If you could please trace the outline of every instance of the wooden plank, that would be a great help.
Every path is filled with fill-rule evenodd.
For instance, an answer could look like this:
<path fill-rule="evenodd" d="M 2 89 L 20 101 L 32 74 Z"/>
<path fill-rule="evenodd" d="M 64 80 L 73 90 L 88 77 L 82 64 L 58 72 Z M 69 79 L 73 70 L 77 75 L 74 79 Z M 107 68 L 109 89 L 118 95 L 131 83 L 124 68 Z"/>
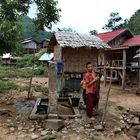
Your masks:
<path fill-rule="evenodd" d="M 139 70 L 139 78 L 138 76 L 139 88 L 140 86 L 140 69 Z M 140 67 L 140 58 L 138 58 L 138 66 Z"/>
<path fill-rule="evenodd" d="M 123 71 L 122 84 L 122 89 L 125 89 L 125 82 L 126 68 L 126 50 L 124 48 L 123 53 Z"/>
<path fill-rule="evenodd" d="M 104 86 L 106 86 L 106 74 L 107 76 L 106 71 L 106 67 L 104 67 Z"/>
<path fill-rule="evenodd" d="M 121 72 L 122 71 L 118 71 L 119 74 L 122 80 L 123 76 Z"/>

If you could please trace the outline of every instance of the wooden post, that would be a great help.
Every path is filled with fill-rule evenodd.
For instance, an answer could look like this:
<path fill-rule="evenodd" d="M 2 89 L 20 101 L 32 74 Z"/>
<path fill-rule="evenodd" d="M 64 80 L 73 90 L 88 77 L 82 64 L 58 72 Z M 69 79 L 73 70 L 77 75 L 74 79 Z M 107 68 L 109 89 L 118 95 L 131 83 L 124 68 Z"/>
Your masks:
<path fill-rule="evenodd" d="M 125 83 L 126 69 L 126 51 L 127 50 L 123 49 L 123 70 L 122 83 L 122 89 L 125 89 Z"/>
<path fill-rule="evenodd" d="M 57 90 L 57 66 L 56 62 L 51 62 L 49 65 L 49 98 L 48 113 L 51 114 L 56 114 L 57 116 L 57 109 L 58 111 L 57 106 L 58 108 L 57 101 L 58 97 Z"/>
<path fill-rule="evenodd" d="M 139 71 L 138 76 L 139 74 L 138 79 L 138 83 L 139 81 L 138 87 L 140 87 L 140 67 L 139 69 Z M 140 58 L 138 58 L 138 66 L 139 68 L 140 66 Z"/>
<path fill-rule="evenodd" d="M 110 70 L 110 81 L 108 90 L 106 98 L 105 107 L 102 119 L 101 124 L 104 125 L 106 116 L 108 103 L 110 91 L 111 90 L 112 78 L 112 67 Z"/>
<path fill-rule="evenodd" d="M 27 99 L 30 99 L 31 95 L 30 93 L 31 93 L 32 80 L 34 76 L 34 72 L 35 64 L 35 51 L 34 49 L 33 56 L 33 63 L 32 70 L 32 74 L 30 78 L 29 87 L 28 92 Z"/>
<path fill-rule="evenodd" d="M 107 70 L 106 72 L 106 66 L 104 66 L 104 86 L 106 86 L 106 74 Z"/>

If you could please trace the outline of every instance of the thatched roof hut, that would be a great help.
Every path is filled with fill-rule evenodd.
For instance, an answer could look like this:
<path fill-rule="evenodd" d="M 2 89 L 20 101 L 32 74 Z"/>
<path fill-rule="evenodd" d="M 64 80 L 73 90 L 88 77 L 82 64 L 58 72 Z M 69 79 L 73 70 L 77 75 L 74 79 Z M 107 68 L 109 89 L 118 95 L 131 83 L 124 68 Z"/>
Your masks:
<path fill-rule="evenodd" d="M 64 71 L 67 72 L 82 72 L 84 71 L 86 62 L 89 61 L 94 62 L 92 63 L 96 66 L 101 62 L 99 62 L 102 56 L 104 55 L 100 55 L 104 52 L 105 49 L 111 48 L 99 38 L 93 35 L 89 35 L 81 34 L 74 32 L 69 32 L 59 31 L 55 33 L 54 33 L 50 40 L 48 50 L 50 52 L 54 52 L 54 60 L 57 61 L 63 61 L 64 63 Z M 102 62 L 103 64 L 103 59 Z M 103 65 L 102 63 L 101 65 Z"/>
<path fill-rule="evenodd" d="M 49 49 L 51 49 L 50 47 L 53 47 L 54 45 L 54 44 L 58 43 L 60 47 L 69 47 L 73 48 L 86 47 L 97 47 L 95 48 L 100 49 L 111 48 L 99 38 L 98 37 L 93 35 L 79 34 L 75 32 L 67 32 L 59 31 L 55 33 L 54 33 L 50 41 L 49 46 Z"/>

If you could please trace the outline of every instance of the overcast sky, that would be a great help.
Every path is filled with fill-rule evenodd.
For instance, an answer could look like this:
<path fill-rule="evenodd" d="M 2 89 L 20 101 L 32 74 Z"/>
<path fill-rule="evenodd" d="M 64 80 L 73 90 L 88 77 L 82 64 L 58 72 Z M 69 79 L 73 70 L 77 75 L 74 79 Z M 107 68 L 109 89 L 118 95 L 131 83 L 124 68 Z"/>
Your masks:
<path fill-rule="evenodd" d="M 102 30 L 102 27 L 106 24 L 108 19 L 109 19 L 109 14 L 112 12 L 119 12 L 119 15 L 124 19 L 129 19 L 136 10 L 140 9 L 140 0 L 58 0 L 58 8 L 61 8 L 62 12 L 60 13 L 61 17 L 59 23 L 56 23 L 58 24 L 53 26 L 53 30 L 55 30 L 57 27 L 62 28 L 67 28 L 69 27 L 76 31 L 80 33 L 84 33 L 88 34 L 90 30 L 96 30 L 99 32 L 105 32 L 105 30 Z M 34 17 L 36 11 L 34 6 L 32 6 L 29 16 L 32 17 Z"/>

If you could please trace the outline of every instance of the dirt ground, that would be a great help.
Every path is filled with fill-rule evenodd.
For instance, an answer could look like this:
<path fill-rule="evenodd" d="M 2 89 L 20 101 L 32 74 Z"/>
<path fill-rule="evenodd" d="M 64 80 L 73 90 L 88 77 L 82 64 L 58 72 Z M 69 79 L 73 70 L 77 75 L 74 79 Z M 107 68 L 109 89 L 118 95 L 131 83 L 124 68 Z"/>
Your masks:
<path fill-rule="evenodd" d="M 0 110 L 6 110 L 10 111 L 0 114 L 0 140 L 22 140 L 39 139 L 37 140 L 45 139 L 41 133 L 44 131 L 50 132 L 49 130 L 44 130 L 42 126 L 43 121 L 37 120 L 31 120 L 28 118 L 37 98 L 38 97 L 42 97 L 48 95 L 48 78 L 37 78 L 33 78 L 31 91 L 32 93 L 32 98 L 29 100 L 27 100 L 28 88 L 29 79 L 9 79 L 20 85 L 20 87 L 18 90 L 8 91 L 0 94 Z M 116 135 L 112 132 L 112 128 L 119 123 L 119 121 L 122 111 L 129 110 L 140 111 L 140 97 L 135 94 L 136 89 L 122 90 L 120 86 L 112 85 L 110 92 L 106 120 L 106 130 L 102 132 L 95 132 L 92 127 L 87 126 L 86 122 L 84 122 L 84 118 L 80 119 L 76 118 L 72 120 L 66 120 L 69 125 L 65 128 L 58 132 L 51 131 L 51 135 L 52 134 L 57 134 L 57 140 L 94 140 L 131 140 L 130 137 L 123 133 Z M 105 88 L 101 82 L 100 95 L 99 111 L 99 115 L 95 116 L 96 123 L 101 120 L 104 109 L 107 91 L 108 91 L 108 84 Z M 38 137 L 34 137 L 36 134 Z"/>

